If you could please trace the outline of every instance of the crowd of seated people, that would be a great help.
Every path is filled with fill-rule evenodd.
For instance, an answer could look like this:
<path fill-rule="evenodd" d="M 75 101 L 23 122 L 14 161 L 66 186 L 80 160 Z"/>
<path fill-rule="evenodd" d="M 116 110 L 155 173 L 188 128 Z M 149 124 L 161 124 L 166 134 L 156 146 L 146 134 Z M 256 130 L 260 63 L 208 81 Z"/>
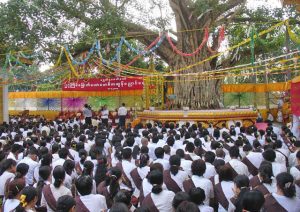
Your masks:
<path fill-rule="evenodd" d="M 56 120 L 50 122 L 42 118 L 35 117 L 26 119 L 11 118 L 10 122 L 0 126 L 0 199 L 1 211 L 7 212 L 14 211 L 49 211 L 70 212 L 74 211 L 87 212 L 100 212 L 104 211 L 119 212 L 135 211 L 140 212 L 169 212 L 173 211 L 184 212 L 243 211 L 256 212 L 260 211 L 275 212 L 300 212 L 300 143 L 286 126 L 279 128 L 269 123 L 266 130 L 259 130 L 254 126 L 244 127 L 238 122 L 233 126 L 228 127 L 224 124 L 219 128 L 211 125 L 206 128 L 200 123 L 194 124 L 186 123 L 182 126 L 172 123 L 139 124 L 133 128 L 126 128 L 107 126 L 101 124 L 89 126 L 79 119 Z"/>

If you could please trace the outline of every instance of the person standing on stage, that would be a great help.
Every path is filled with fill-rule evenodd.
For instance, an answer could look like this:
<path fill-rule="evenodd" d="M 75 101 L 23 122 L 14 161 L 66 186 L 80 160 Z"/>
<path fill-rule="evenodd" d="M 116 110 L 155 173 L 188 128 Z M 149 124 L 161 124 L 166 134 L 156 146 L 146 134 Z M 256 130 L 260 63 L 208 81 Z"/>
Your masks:
<path fill-rule="evenodd" d="M 107 127 L 108 126 L 108 122 L 109 110 L 108 110 L 106 105 L 104 105 L 101 110 L 101 116 L 102 124 Z"/>
<path fill-rule="evenodd" d="M 127 112 L 127 110 L 125 106 L 125 103 L 122 103 L 122 105 L 118 110 L 119 124 L 121 127 L 125 127 L 126 118 Z"/>
<path fill-rule="evenodd" d="M 90 125 L 92 124 L 92 112 L 91 107 L 87 104 L 84 105 L 83 114 L 85 118 L 85 124 Z"/>

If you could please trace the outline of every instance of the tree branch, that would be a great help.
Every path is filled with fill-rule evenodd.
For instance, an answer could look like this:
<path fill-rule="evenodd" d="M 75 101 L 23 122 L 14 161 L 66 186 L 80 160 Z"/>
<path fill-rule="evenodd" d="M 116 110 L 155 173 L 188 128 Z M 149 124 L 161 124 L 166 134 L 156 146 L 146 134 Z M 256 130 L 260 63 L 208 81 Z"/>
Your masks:
<path fill-rule="evenodd" d="M 136 39 L 145 45 L 149 46 L 158 35 L 159 37 L 159 34 L 144 27 L 140 25 L 133 23 L 129 22 L 125 22 L 125 25 L 129 33 L 126 34 L 128 35 L 141 34 L 141 33 L 146 34 L 148 35 L 142 36 L 138 36 L 134 38 Z M 156 52 L 164 61 L 168 63 L 169 62 L 175 57 L 175 53 L 174 53 L 169 45 L 165 42 L 156 50 Z"/>

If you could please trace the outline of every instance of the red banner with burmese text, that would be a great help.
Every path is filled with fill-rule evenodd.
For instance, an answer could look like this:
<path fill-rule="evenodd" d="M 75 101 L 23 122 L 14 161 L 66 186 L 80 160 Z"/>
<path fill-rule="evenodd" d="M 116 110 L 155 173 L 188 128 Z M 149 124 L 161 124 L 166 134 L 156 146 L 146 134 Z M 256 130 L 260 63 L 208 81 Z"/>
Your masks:
<path fill-rule="evenodd" d="M 292 113 L 297 116 L 300 116 L 300 82 L 295 82 L 297 83 L 292 83 L 291 86 L 291 105 Z"/>
<path fill-rule="evenodd" d="M 65 91 L 116 91 L 121 90 L 119 91 L 130 90 L 143 90 L 144 86 L 144 82 L 142 77 L 116 77 L 114 78 L 101 78 L 81 79 L 67 80 L 62 83 L 62 90 Z"/>

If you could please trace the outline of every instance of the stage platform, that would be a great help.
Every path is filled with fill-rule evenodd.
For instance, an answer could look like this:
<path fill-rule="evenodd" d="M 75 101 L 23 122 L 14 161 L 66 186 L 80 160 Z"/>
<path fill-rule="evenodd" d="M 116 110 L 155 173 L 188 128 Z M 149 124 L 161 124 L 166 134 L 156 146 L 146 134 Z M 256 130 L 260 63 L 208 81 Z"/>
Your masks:
<path fill-rule="evenodd" d="M 229 125 L 239 121 L 245 126 L 249 126 L 255 123 L 257 116 L 257 111 L 253 111 L 252 109 L 237 109 L 233 110 L 229 109 L 222 109 L 218 110 L 188 110 L 190 111 L 176 110 L 169 111 L 157 110 L 151 111 L 147 110 L 137 113 L 137 117 L 143 123 L 155 121 L 168 122 L 202 122 L 206 124 L 212 123 L 215 126 L 219 126 L 223 123 L 227 123 Z"/>

